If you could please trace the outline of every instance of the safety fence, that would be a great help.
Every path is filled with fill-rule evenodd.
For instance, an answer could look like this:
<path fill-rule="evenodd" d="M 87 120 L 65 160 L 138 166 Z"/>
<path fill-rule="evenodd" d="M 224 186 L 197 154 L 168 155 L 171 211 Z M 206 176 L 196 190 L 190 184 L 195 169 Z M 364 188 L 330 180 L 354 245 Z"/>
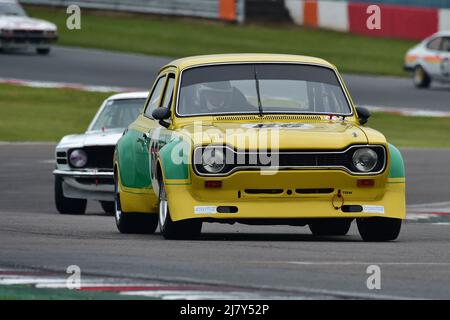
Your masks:
<path fill-rule="evenodd" d="M 244 19 L 244 0 L 80 0 L 76 1 L 68 0 L 20 0 L 21 3 L 28 4 L 32 4 L 58 6 L 62 6 L 77 5 L 83 8 L 119 11 L 168 15 L 175 15 L 197 17 L 221 20 L 242 22 Z"/>
<path fill-rule="evenodd" d="M 67 6 L 71 4 L 76 4 L 83 8 L 89 8 L 170 15 L 180 15 L 238 22 L 257 20 L 280 22 L 291 22 L 311 28 L 321 28 L 377 37 L 385 37 L 417 40 L 422 39 L 440 30 L 450 30 L 450 0 L 80 0 L 76 1 L 66 0 L 21 0 L 22 3 Z M 367 23 L 372 14 L 377 14 L 373 9 L 373 5 L 377 6 L 379 13 L 379 27 L 371 28 Z"/>

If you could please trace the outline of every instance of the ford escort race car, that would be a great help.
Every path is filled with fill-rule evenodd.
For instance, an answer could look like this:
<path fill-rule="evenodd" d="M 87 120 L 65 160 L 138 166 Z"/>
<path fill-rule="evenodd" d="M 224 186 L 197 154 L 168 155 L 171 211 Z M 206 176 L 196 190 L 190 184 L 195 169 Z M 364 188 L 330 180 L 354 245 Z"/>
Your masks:
<path fill-rule="evenodd" d="M 414 85 L 420 88 L 428 88 L 433 81 L 444 83 L 450 83 L 450 31 L 443 31 L 437 33 L 426 39 L 416 46 L 408 51 L 405 58 L 405 70 L 412 72 Z"/>
<path fill-rule="evenodd" d="M 367 241 L 389 241 L 398 237 L 405 214 L 405 174 L 401 153 L 379 132 L 364 126 L 370 115 L 367 109 L 355 107 L 339 73 L 335 67 L 322 59 L 291 55 L 245 54 L 188 57 L 173 61 L 161 69 L 147 100 L 143 111 L 118 141 L 114 155 L 115 217 L 118 230 L 123 233 L 154 233 L 159 224 L 160 233 L 167 239 L 193 238 L 199 235 L 204 222 L 239 223 L 255 225 L 280 224 L 300 226 L 308 225 L 314 235 L 346 235 L 355 218 L 362 238 Z"/>
<path fill-rule="evenodd" d="M 87 200 L 99 200 L 105 213 L 114 213 L 113 156 L 115 145 L 129 124 L 135 120 L 143 106 L 148 93 L 144 92 L 115 94 L 104 101 L 85 133 L 65 136 L 58 144 L 55 151 L 56 159 L 56 168 L 53 172 L 55 179 L 55 202 L 57 210 L 62 214 L 84 214 L 86 209 Z"/>
<path fill-rule="evenodd" d="M 57 28 L 55 24 L 42 20 L 28 17 L 26 13 L 19 3 L 15 0 L 0 0 L 0 50 L 33 49 L 39 54 L 48 54 L 51 49 L 51 44 L 56 41 L 58 37 L 57 32 Z"/>

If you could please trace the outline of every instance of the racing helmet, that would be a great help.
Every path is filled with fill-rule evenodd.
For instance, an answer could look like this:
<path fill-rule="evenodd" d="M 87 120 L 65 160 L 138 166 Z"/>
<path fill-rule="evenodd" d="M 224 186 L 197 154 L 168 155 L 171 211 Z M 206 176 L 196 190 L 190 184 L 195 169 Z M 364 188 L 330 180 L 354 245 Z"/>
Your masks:
<path fill-rule="evenodd" d="M 197 91 L 202 109 L 209 111 L 217 111 L 222 110 L 228 108 L 231 101 L 233 90 L 231 85 L 229 81 L 216 81 L 218 82 L 201 83 Z"/>

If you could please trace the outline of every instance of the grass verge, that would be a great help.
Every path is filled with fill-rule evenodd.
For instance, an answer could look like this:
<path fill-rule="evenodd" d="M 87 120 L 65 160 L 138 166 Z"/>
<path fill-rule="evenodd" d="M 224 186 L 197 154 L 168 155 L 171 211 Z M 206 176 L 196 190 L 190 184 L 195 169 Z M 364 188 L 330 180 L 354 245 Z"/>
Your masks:
<path fill-rule="evenodd" d="M 31 88 L 12 85 L 0 85 L 0 141 L 58 141 L 64 134 L 83 133 L 103 100 L 111 94 L 108 93 L 97 93 L 77 91 L 68 89 L 51 89 Z M 450 121 L 446 118 L 408 117 L 384 113 L 375 113 L 369 121 L 370 126 L 380 131 L 387 137 L 388 141 L 399 147 L 431 147 L 446 148 L 450 147 Z"/>
<path fill-rule="evenodd" d="M 85 291 L 62 289 L 56 289 L 36 288 L 30 285 L 17 285 L 5 286 L 0 286 L 0 300 L 131 300 L 148 300 L 148 298 L 136 296 L 132 296 L 120 295 L 119 293 L 98 291 Z"/>
<path fill-rule="evenodd" d="M 103 13 L 82 10 L 82 30 L 67 30 L 66 25 L 67 14 L 64 9 L 28 6 L 27 10 L 31 16 L 52 21 L 58 25 L 60 36 L 59 44 L 73 46 L 139 53 L 162 56 L 175 57 L 203 54 L 251 52 L 299 54 L 321 57 L 333 63 L 343 72 L 352 73 L 406 76 L 403 68 L 404 53 L 415 43 L 410 41 L 364 37 L 338 32 L 308 29 L 293 25 L 241 25 L 199 20 L 139 15 Z"/>

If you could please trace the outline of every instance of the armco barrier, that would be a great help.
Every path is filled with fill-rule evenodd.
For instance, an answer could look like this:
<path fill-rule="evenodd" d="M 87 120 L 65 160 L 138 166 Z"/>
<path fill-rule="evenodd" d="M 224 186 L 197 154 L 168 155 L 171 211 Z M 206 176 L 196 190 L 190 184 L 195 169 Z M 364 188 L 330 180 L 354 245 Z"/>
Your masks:
<path fill-rule="evenodd" d="M 176 15 L 196 17 L 221 20 L 242 22 L 244 19 L 244 0 L 80 0 L 76 1 L 66 0 L 21 0 L 20 2 L 26 4 L 32 4 L 61 6 L 78 5 L 82 8 L 111 10 L 118 11 L 172 15 Z"/>

